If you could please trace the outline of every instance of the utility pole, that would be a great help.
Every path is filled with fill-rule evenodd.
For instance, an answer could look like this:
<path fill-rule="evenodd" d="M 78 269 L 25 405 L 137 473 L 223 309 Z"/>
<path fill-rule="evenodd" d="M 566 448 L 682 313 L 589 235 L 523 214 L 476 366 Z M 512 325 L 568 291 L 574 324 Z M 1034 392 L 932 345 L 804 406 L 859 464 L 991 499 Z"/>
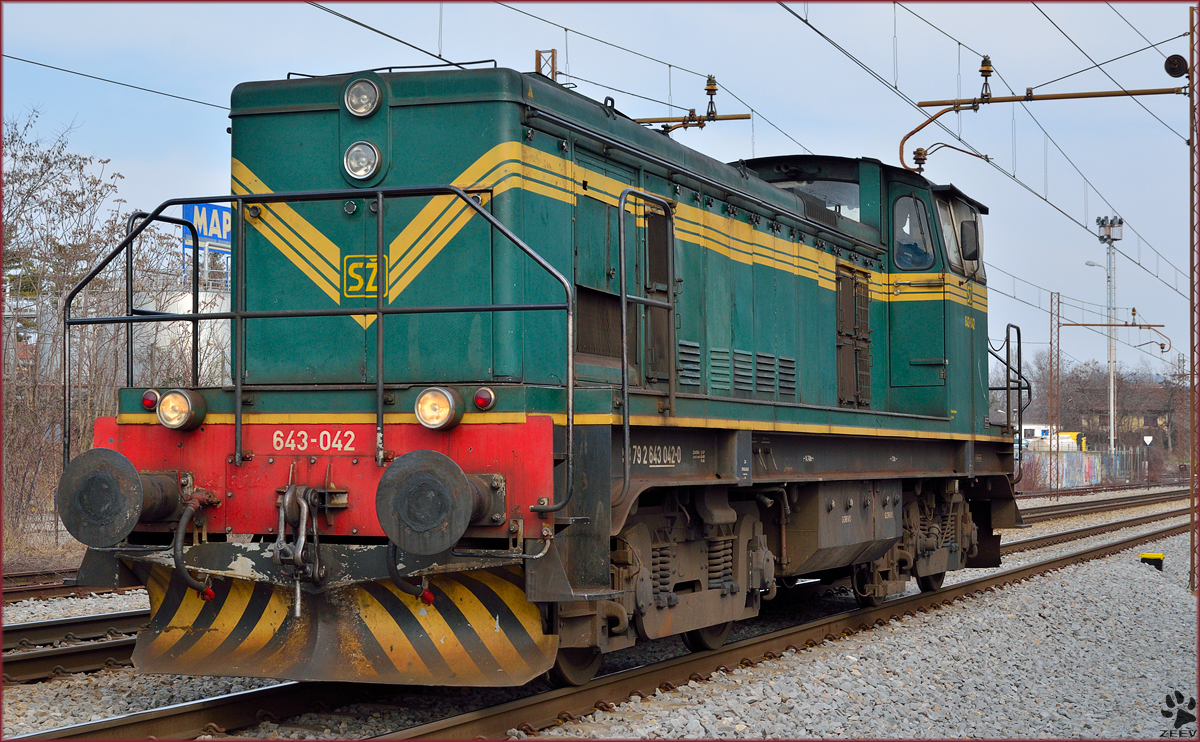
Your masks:
<path fill-rule="evenodd" d="M 1123 237 L 1123 218 L 1115 217 L 1097 217 L 1098 234 L 1099 240 L 1107 246 L 1107 304 L 1108 340 L 1109 400 L 1109 413 L 1110 433 L 1109 437 L 1110 473 L 1115 466 L 1115 407 L 1114 380 L 1115 358 L 1115 278 L 1114 243 Z"/>
<path fill-rule="evenodd" d="M 1051 322 L 1048 397 L 1049 452 L 1048 489 L 1055 493 L 1062 485 L 1062 474 L 1059 437 L 1061 401 L 1061 356 L 1060 329 L 1062 325 L 1061 314 L 1061 292 L 1051 292 L 1050 299 Z"/>
<path fill-rule="evenodd" d="M 1189 51 L 1187 68 L 1189 103 L 1189 190 L 1190 318 L 1188 383 L 1189 391 L 1189 529 L 1189 587 L 1195 595 L 1197 588 L 1197 483 L 1196 468 L 1200 457 L 1198 427 L 1197 394 L 1197 364 L 1200 353 L 1200 306 L 1197 288 L 1200 253 L 1200 240 L 1197 233 L 1200 226 L 1200 203 L 1197 198 L 1197 187 L 1200 176 L 1200 160 L 1197 156 L 1198 115 L 1195 96 L 1197 43 L 1197 21 L 1200 16 L 1200 6 L 1189 6 L 1188 20 L 1189 30 Z"/>

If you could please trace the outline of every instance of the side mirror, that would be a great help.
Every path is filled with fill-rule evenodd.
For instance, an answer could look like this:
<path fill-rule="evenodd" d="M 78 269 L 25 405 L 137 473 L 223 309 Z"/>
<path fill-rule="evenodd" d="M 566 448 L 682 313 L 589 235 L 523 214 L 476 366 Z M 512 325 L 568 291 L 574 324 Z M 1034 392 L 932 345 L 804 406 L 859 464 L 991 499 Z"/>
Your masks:
<path fill-rule="evenodd" d="M 963 259 L 969 261 L 975 261 L 979 259 L 979 244 L 977 227 L 977 223 L 973 220 L 966 220 L 961 222 L 960 232 L 961 236 L 961 250 Z"/>

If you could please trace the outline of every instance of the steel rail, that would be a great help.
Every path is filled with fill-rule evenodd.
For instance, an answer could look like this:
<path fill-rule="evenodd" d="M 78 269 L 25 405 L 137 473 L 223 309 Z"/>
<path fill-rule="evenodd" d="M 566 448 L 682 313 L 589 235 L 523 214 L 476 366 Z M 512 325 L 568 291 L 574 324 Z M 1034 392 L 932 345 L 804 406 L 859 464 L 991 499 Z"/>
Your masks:
<path fill-rule="evenodd" d="M 252 726 L 262 721 L 266 714 L 277 717 L 303 713 L 320 704 L 337 704 L 344 698 L 351 698 L 351 684 L 320 683 L 302 683 L 286 681 L 276 685 L 138 712 L 111 718 L 7 737 L 7 739 L 189 739 L 205 734 L 222 733 L 227 729 Z"/>
<path fill-rule="evenodd" d="M 135 586 L 116 588 L 101 588 L 59 583 L 42 583 L 18 585 L 3 588 L 3 601 L 5 605 L 16 602 L 32 599 L 73 596 L 85 596 L 90 594 L 123 593 L 129 590 L 139 589 L 143 586 Z"/>
<path fill-rule="evenodd" d="M 127 665 L 131 663 L 131 657 L 136 638 L 131 636 L 122 638 L 14 652 L 3 655 L 3 682 L 8 683 L 19 683 L 48 678 L 56 675 L 92 671 L 117 665 Z"/>
<path fill-rule="evenodd" d="M 3 585 L 4 589 L 20 585 L 41 584 L 45 583 L 47 579 L 65 579 L 75 577 L 78 573 L 74 568 L 67 570 L 46 570 L 16 571 L 3 574 Z"/>
<path fill-rule="evenodd" d="M 693 679 L 703 679 L 716 670 L 757 664 L 755 657 L 772 659 L 783 652 L 846 636 L 908 616 L 939 609 L 958 601 L 1074 564 L 1114 554 L 1146 542 L 1188 532 L 1186 524 L 1112 542 L 1080 552 L 948 586 L 935 593 L 923 593 L 887 601 L 881 606 L 842 613 L 705 652 L 692 654 L 599 678 L 580 688 L 562 689 L 383 735 L 375 739 L 470 739 L 480 735 L 489 738 L 502 736 L 513 727 L 528 732 L 543 729 L 572 717 L 591 713 L 597 708 L 633 695 L 648 696 L 643 690 L 669 689 Z"/>
<path fill-rule="evenodd" d="M 1021 508 L 1021 516 L 1024 522 L 1028 524 L 1052 519 L 1131 508 L 1188 498 L 1188 492 L 1185 488 L 1148 495 L 1144 495 L 1069 503 L 1062 503 L 1032 508 Z"/>
<path fill-rule="evenodd" d="M 1180 486 L 1188 484 L 1187 477 L 1181 478 L 1167 478 L 1159 482 L 1147 483 L 1104 485 L 1088 485 L 1076 487 L 1066 487 L 1053 490 L 1036 490 L 1020 491 L 1014 496 L 1018 499 L 1076 496 L 1082 495 L 1129 490 L 1147 489 L 1155 487 Z"/>
<path fill-rule="evenodd" d="M 1077 529 L 1050 534 L 1043 536 L 1024 539 L 1001 544 L 1000 551 L 1001 555 L 1007 555 L 1098 535 L 1162 520 L 1166 520 L 1177 517 L 1187 517 L 1191 511 L 1188 507 L 1174 510 Z"/>
<path fill-rule="evenodd" d="M 147 609 L 72 617 L 40 621 L 6 624 L 3 628 L 3 650 L 7 651 L 71 640 L 92 640 L 116 634 L 136 634 L 150 621 L 150 611 Z"/>

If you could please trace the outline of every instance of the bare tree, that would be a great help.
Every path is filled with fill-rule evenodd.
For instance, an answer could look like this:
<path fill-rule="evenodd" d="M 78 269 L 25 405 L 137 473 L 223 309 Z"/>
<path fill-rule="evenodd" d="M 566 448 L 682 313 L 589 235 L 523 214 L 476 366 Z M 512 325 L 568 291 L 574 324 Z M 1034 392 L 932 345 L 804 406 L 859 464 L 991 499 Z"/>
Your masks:
<path fill-rule="evenodd" d="M 61 473 L 63 311 L 68 293 L 124 237 L 128 212 L 117 193 L 120 174 L 107 172 L 108 160 L 77 154 L 69 149 L 70 126 L 44 138 L 37 135 L 37 109 L 3 123 L 4 356 L 4 534 L 8 551 L 25 536 L 52 525 L 54 491 Z M 95 418 L 116 413 L 116 391 L 127 382 L 126 329 L 120 325 L 87 325 L 71 330 L 71 445 L 76 454 L 91 447 Z M 136 265 L 134 286 L 135 306 L 190 311 L 190 271 L 175 236 L 151 227 L 134 244 Z M 136 379 L 143 383 L 191 384 L 191 323 L 142 326 L 133 330 Z M 72 317 L 120 316 L 126 313 L 124 260 L 118 259 L 97 276 L 73 302 Z M 226 336 L 208 329 L 201 383 L 220 384 L 228 358 Z M 221 299 L 208 296 L 203 312 Z"/>

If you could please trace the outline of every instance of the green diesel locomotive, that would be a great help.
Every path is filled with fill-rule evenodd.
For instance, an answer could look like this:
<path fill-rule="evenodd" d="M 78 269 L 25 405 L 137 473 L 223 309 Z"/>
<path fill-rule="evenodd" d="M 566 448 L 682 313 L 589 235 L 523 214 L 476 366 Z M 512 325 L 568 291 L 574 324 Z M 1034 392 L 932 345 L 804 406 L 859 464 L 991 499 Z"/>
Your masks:
<path fill-rule="evenodd" d="M 722 164 L 542 76 L 505 70 L 386 71 L 240 84 L 232 93 L 232 196 L 169 200 L 142 220 L 75 292 L 122 252 L 171 205 L 221 201 L 233 203 L 232 304 L 228 312 L 77 319 L 65 323 L 226 322 L 231 336 L 230 377 L 224 386 L 191 387 L 122 388 L 118 415 L 96 421 L 95 448 L 69 460 L 57 496 L 63 522 L 88 547 L 80 584 L 148 586 L 153 618 L 137 640 L 134 662 L 141 671 L 441 685 L 514 685 L 549 672 L 558 683 L 586 683 L 606 652 L 678 633 L 694 651 L 720 646 L 731 626 L 800 579 L 850 579 L 862 603 L 878 603 L 915 579 L 935 591 L 948 570 L 999 564 L 999 528 L 1016 526 L 1013 436 L 1024 397 L 1015 327 L 1006 355 L 1009 418 L 989 420 L 987 290 L 982 259 L 984 206 L 957 189 L 872 159 L 787 155 Z"/>

